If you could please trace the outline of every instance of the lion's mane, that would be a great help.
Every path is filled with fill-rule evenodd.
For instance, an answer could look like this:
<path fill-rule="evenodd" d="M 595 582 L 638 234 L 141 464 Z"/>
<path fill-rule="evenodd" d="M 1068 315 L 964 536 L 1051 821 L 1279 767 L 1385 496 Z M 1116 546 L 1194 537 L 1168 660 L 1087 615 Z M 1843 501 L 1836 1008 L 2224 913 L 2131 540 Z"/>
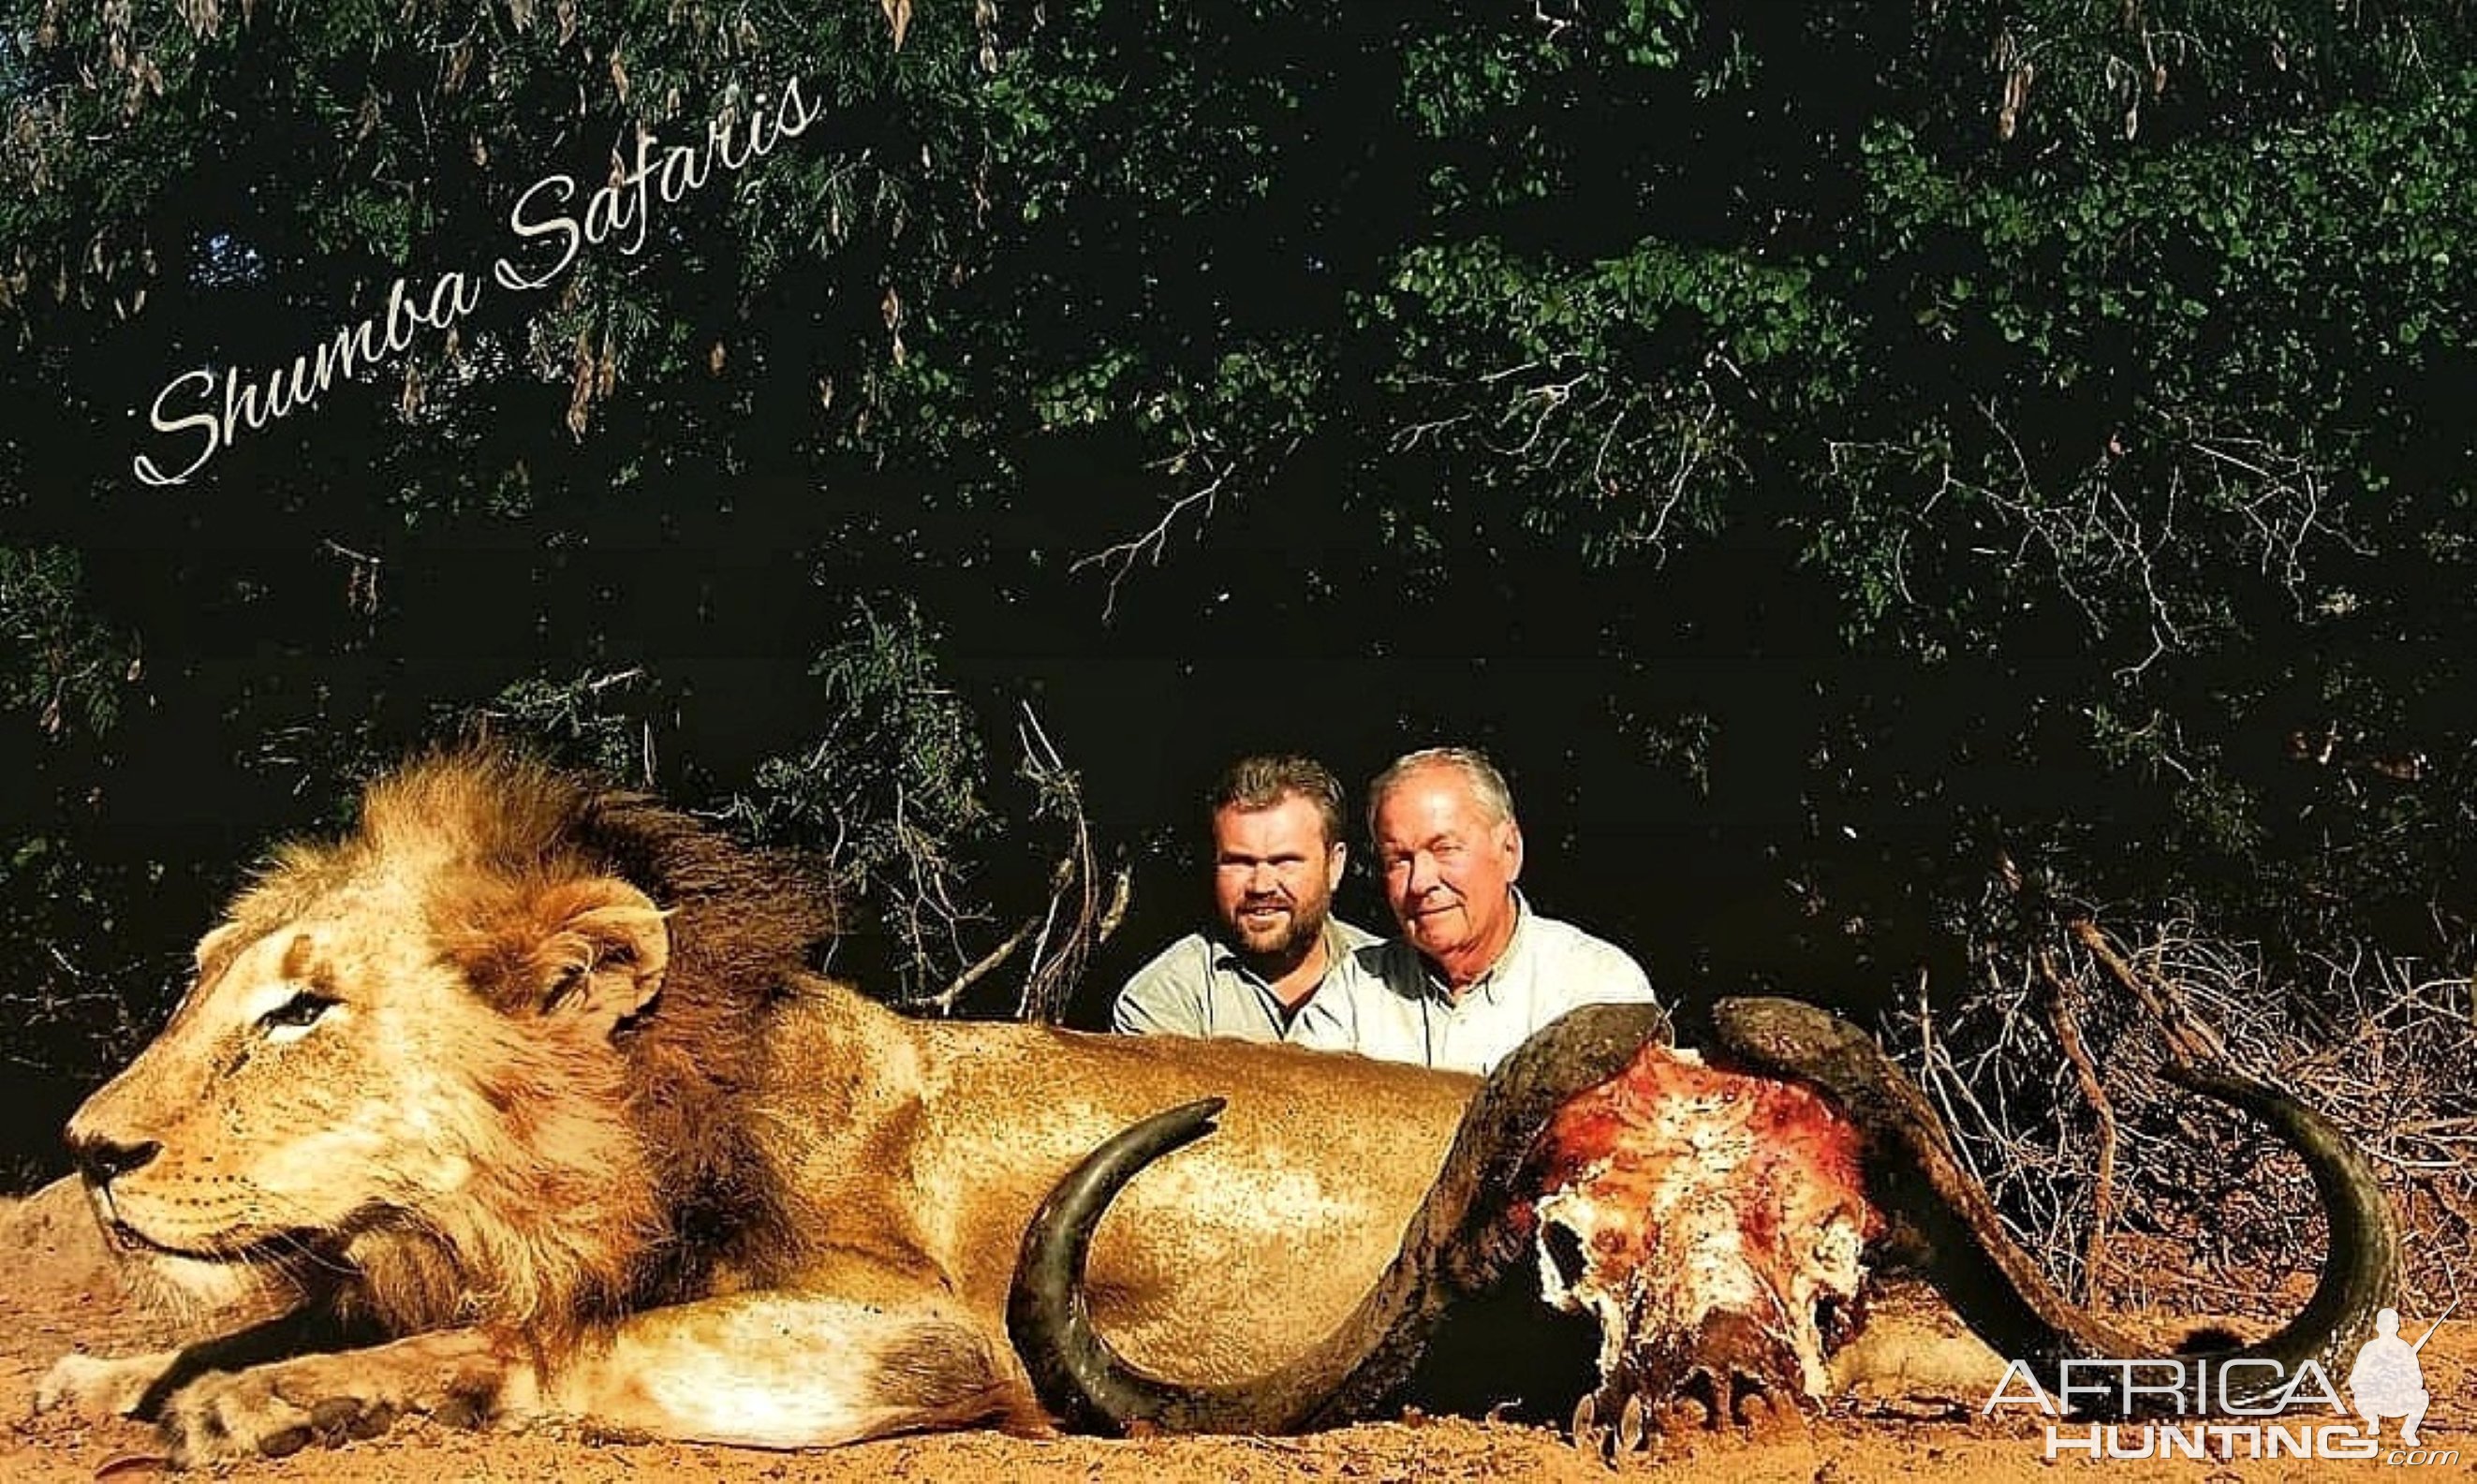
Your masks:
<path fill-rule="evenodd" d="M 767 1023 L 837 926 L 830 894 L 796 856 L 741 848 L 698 821 L 639 794 L 598 786 L 522 755 L 470 747 L 436 754 L 375 782 L 364 795 L 358 830 L 338 844 L 288 846 L 234 905 L 229 945 L 250 942 L 350 882 L 390 878 L 411 886 L 423 929 L 476 1002 L 437 1007 L 450 1028 L 447 1075 L 471 1079 L 489 1126 L 457 1129 L 476 1167 L 465 1188 L 416 1225 L 356 1236 L 348 1251 L 357 1274 L 338 1298 L 398 1333 L 475 1322 L 507 1323 L 555 1349 L 628 1311 L 690 1296 L 724 1262 L 757 1281 L 792 1258 L 798 1227 L 789 1196 L 755 1140 Z M 562 929 L 613 877 L 639 889 L 663 909 L 670 946 L 659 992 L 613 1032 L 621 1058 L 560 1035 L 530 1000 L 546 968 L 591 949 Z"/>

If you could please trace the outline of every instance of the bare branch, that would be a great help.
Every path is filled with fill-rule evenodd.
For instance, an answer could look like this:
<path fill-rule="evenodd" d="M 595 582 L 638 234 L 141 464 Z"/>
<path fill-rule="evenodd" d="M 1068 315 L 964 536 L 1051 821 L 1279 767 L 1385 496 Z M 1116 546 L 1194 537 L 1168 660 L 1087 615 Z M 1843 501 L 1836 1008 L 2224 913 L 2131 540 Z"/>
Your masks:
<path fill-rule="evenodd" d="M 1199 464 L 1210 477 L 1205 484 L 1169 499 L 1159 519 L 1141 533 L 1077 558 L 1068 566 L 1071 574 L 1096 565 L 1111 568 L 1103 612 L 1104 622 L 1113 617 L 1119 587 L 1138 565 L 1158 566 L 1164 555 L 1168 535 L 1183 518 L 1201 507 L 1198 522 L 1210 519 L 1220 497 L 1242 467 L 1239 460 L 1225 456 L 1216 458 L 1190 431 L 1190 447 L 1150 466 L 1174 476 L 1184 473 L 1190 462 Z M 1294 453 L 1302 440 L 1294 434 L 1267 463 L 1278 465 Z"/>

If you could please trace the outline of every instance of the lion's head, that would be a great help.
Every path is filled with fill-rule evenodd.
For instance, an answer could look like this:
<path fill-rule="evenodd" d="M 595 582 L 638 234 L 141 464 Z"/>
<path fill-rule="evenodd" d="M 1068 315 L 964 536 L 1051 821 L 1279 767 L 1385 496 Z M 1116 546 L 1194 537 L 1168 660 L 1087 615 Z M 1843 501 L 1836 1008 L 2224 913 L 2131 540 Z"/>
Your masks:
<path fill-rule="evenodd" d="M 735 1105 L 768 1006 L 833 926 L 823 894 L 804 889 L 786 861 L 738 850 L 683 816 L 516 757 L 466 750 L 408 766 L 366 791 L 357 830 L 338 843 L 288 847 L 198 946 L 196 979 L 157 1040 L 76 1113 L 67 1131 L 100 1219 L 136 1264 L 170 1290 L 219 1302 L 240 1278 L 261 1286 L 330 1287 L 398 1329 L 497 1319 L 558 1330 L 643 1298 L 767 1217 L 765 1180 Z"/>

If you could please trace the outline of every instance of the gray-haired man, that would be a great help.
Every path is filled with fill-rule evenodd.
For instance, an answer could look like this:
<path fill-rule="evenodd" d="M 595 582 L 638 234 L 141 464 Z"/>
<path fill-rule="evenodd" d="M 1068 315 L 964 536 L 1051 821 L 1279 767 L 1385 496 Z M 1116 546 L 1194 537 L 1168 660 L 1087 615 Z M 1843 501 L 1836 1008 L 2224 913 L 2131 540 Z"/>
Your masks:
<path fill-rule="evenodd" d="M 1403 936 L 1357 952 L 1348 993 L 1332 999 L 1348 1023 L 1319 1027 L 1310 1044 L 1438 1067 L 1484 1073 L 1541 1026 L 1581 1003 L 1656 1001 L 1643 970 L 1623 951 L 1564 923 L 1539 915 L 1514 886 L 1523 863 L 1523 840 L 1507 782 L 1486 756 L 1467 748 L 1439 748 L 1407 754 L 1369 784 L 1368 822 L 1385 891 Z"/>

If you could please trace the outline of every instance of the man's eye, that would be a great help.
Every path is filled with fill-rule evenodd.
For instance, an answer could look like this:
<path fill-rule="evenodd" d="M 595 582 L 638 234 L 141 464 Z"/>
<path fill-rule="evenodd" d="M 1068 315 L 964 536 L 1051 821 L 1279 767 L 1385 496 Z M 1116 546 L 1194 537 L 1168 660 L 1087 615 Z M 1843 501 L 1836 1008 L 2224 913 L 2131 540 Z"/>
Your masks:
<path fill-rule="evenodd" d="M 303 1030 L 313 1025 L 337 1003 L 334 999 L 302 989 L 288 999 L 263 1014 L 260 1019 L 261 1027 L 270 1031 L 287 1030 Z"/>

